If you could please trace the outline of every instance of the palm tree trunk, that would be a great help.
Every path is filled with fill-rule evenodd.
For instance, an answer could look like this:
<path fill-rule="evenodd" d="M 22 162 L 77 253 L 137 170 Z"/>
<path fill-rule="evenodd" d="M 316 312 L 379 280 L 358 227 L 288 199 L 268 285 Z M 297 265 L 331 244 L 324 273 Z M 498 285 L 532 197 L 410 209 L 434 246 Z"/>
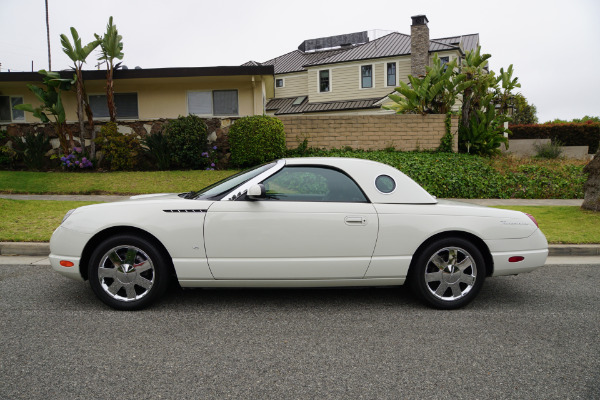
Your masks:
<path fill-rule="evenodd" d="M 112 122 L 116 122 L 116 107 L 114 101 L 113 71 L 114 71 L 112 63 L 109 63 L 107 75 L 107 104 L 111 123 Z"/>
<path fill-rule="evenodd" d="M 84 135 L 85 131 L 84 121 L 84 117 L 83 113 L 84 113 L 83 87 L 82 72 L 80 67 L 76 69 L 77 80 L 76 84 L 77 106 L 77 111 L 80 133 L 80 143 L 82 150 L 85 150 L 85 139 Z"/>

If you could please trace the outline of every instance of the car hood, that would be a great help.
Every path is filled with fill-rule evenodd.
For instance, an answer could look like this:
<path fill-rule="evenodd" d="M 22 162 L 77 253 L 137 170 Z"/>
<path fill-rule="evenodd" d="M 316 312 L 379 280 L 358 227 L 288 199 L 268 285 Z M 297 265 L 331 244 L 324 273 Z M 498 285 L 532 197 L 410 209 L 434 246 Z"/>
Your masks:
<path fill-rule="evenodd" d="M 178 193 L 156 193 L 154 194 L 147 194 L 131 196 L 128 201 L 152 200 L 165 200 L 181 198 Z"/>

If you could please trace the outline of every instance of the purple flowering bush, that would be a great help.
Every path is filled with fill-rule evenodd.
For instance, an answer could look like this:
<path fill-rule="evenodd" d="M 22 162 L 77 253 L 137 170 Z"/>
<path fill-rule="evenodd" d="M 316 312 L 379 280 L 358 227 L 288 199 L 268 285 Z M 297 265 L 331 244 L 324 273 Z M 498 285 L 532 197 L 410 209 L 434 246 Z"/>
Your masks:
<path fill-rule="evenodd" d="M 70 170 L 93 168 L 93 164 L 88 158 L 84 156 L 83 151 L 81 147 L 74 147 L 72 153 L 68 155 L 60 157 L 61 164 L 65 169 Z"/>
<path fill-rule="evenodd" d="M 216 146 L 211 146 L 213 147 L 209 147 L 208 151 L 202 152 L 201 155 L 202 157 L 207 159 L 206 162 L 208 166 L 204 169 L 209 170 L 214 170 L 216 166 L 217 158 L 217 153 L 218 147 Z"/>

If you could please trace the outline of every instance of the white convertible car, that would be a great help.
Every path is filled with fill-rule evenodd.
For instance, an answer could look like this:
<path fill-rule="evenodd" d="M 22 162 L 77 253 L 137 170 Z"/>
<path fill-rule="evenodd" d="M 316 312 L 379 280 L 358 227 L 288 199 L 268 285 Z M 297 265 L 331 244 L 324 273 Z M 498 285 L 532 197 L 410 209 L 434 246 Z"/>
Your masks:
<path fill-rule="evenodd" d="M 143 308 L 161 296 L 171 279 L 176 279 L 182 287 L 312 287 L 401 285 L 408 282 L 416 295 L 430 306 L 446 309 L 461 307 L 471 301 L 480 290 L 486 277 L 524 273 L 544 265 L 548 252 L 547 241 L 533 217 L 524 213 L 438 200 L 397 169 L 377 162 L 346 158 L 294 158 L 283 159 L 247 170 L 197 192 L 134 196 L 127 201 L 86 206 L 69 211 L 52 236 L 50 261 L 56 271 L 71 278 L 90 281 L 91 287 L 100 300 L 114 308 L 128 310 Z"/>

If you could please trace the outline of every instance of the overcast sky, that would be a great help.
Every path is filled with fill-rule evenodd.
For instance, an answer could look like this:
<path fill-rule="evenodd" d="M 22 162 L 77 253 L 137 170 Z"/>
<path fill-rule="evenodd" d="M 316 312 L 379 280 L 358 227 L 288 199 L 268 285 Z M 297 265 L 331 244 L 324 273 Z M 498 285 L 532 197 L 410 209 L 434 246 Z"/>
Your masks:
<path fill-rule="evenodd" d="M 124 64 L 131 68 L 138 66 L 145 68 L 239 65 L 249 60 L 264 61 L 294 50 L 303 40 L 367 30 L 380 29 L 410 34 L 411 15 L 425 14 L 429 20 L 431 39 L 464 34 L 479 33 L 483 52 L 492 54 L 489 65 L 496 71 L 512 63 L 522 85 L 521 92 L 530 102 L 536 104 L 541 122 L 555 118 L 570 119 L 590 115 L 600 115 L 600 0 L 549 0 L 545 1 L 511 0 L 492 2 L 481 0 L 376 1 L 352 0 L 315 1 L 237 0 L 222 1 L 186 0 L 48 0 L 49 6 L 52 70 L 68 68 L 72 63 L 61 50 L 59 35 L 65 32 L 70 38 L 69 27 L 76 27 L 85 44 L 93 39 L 93 33 L 103 34 L 108 18 L 112 15 L 124 42 Z M 44 0 L 0 0 L 0 62 L 2 71 L 31 71 L 32 60 L 34 70 L 47 69 L 48 63 Z M 88 68 L 93 70 L 96 56 L 88 58 Z"/>

